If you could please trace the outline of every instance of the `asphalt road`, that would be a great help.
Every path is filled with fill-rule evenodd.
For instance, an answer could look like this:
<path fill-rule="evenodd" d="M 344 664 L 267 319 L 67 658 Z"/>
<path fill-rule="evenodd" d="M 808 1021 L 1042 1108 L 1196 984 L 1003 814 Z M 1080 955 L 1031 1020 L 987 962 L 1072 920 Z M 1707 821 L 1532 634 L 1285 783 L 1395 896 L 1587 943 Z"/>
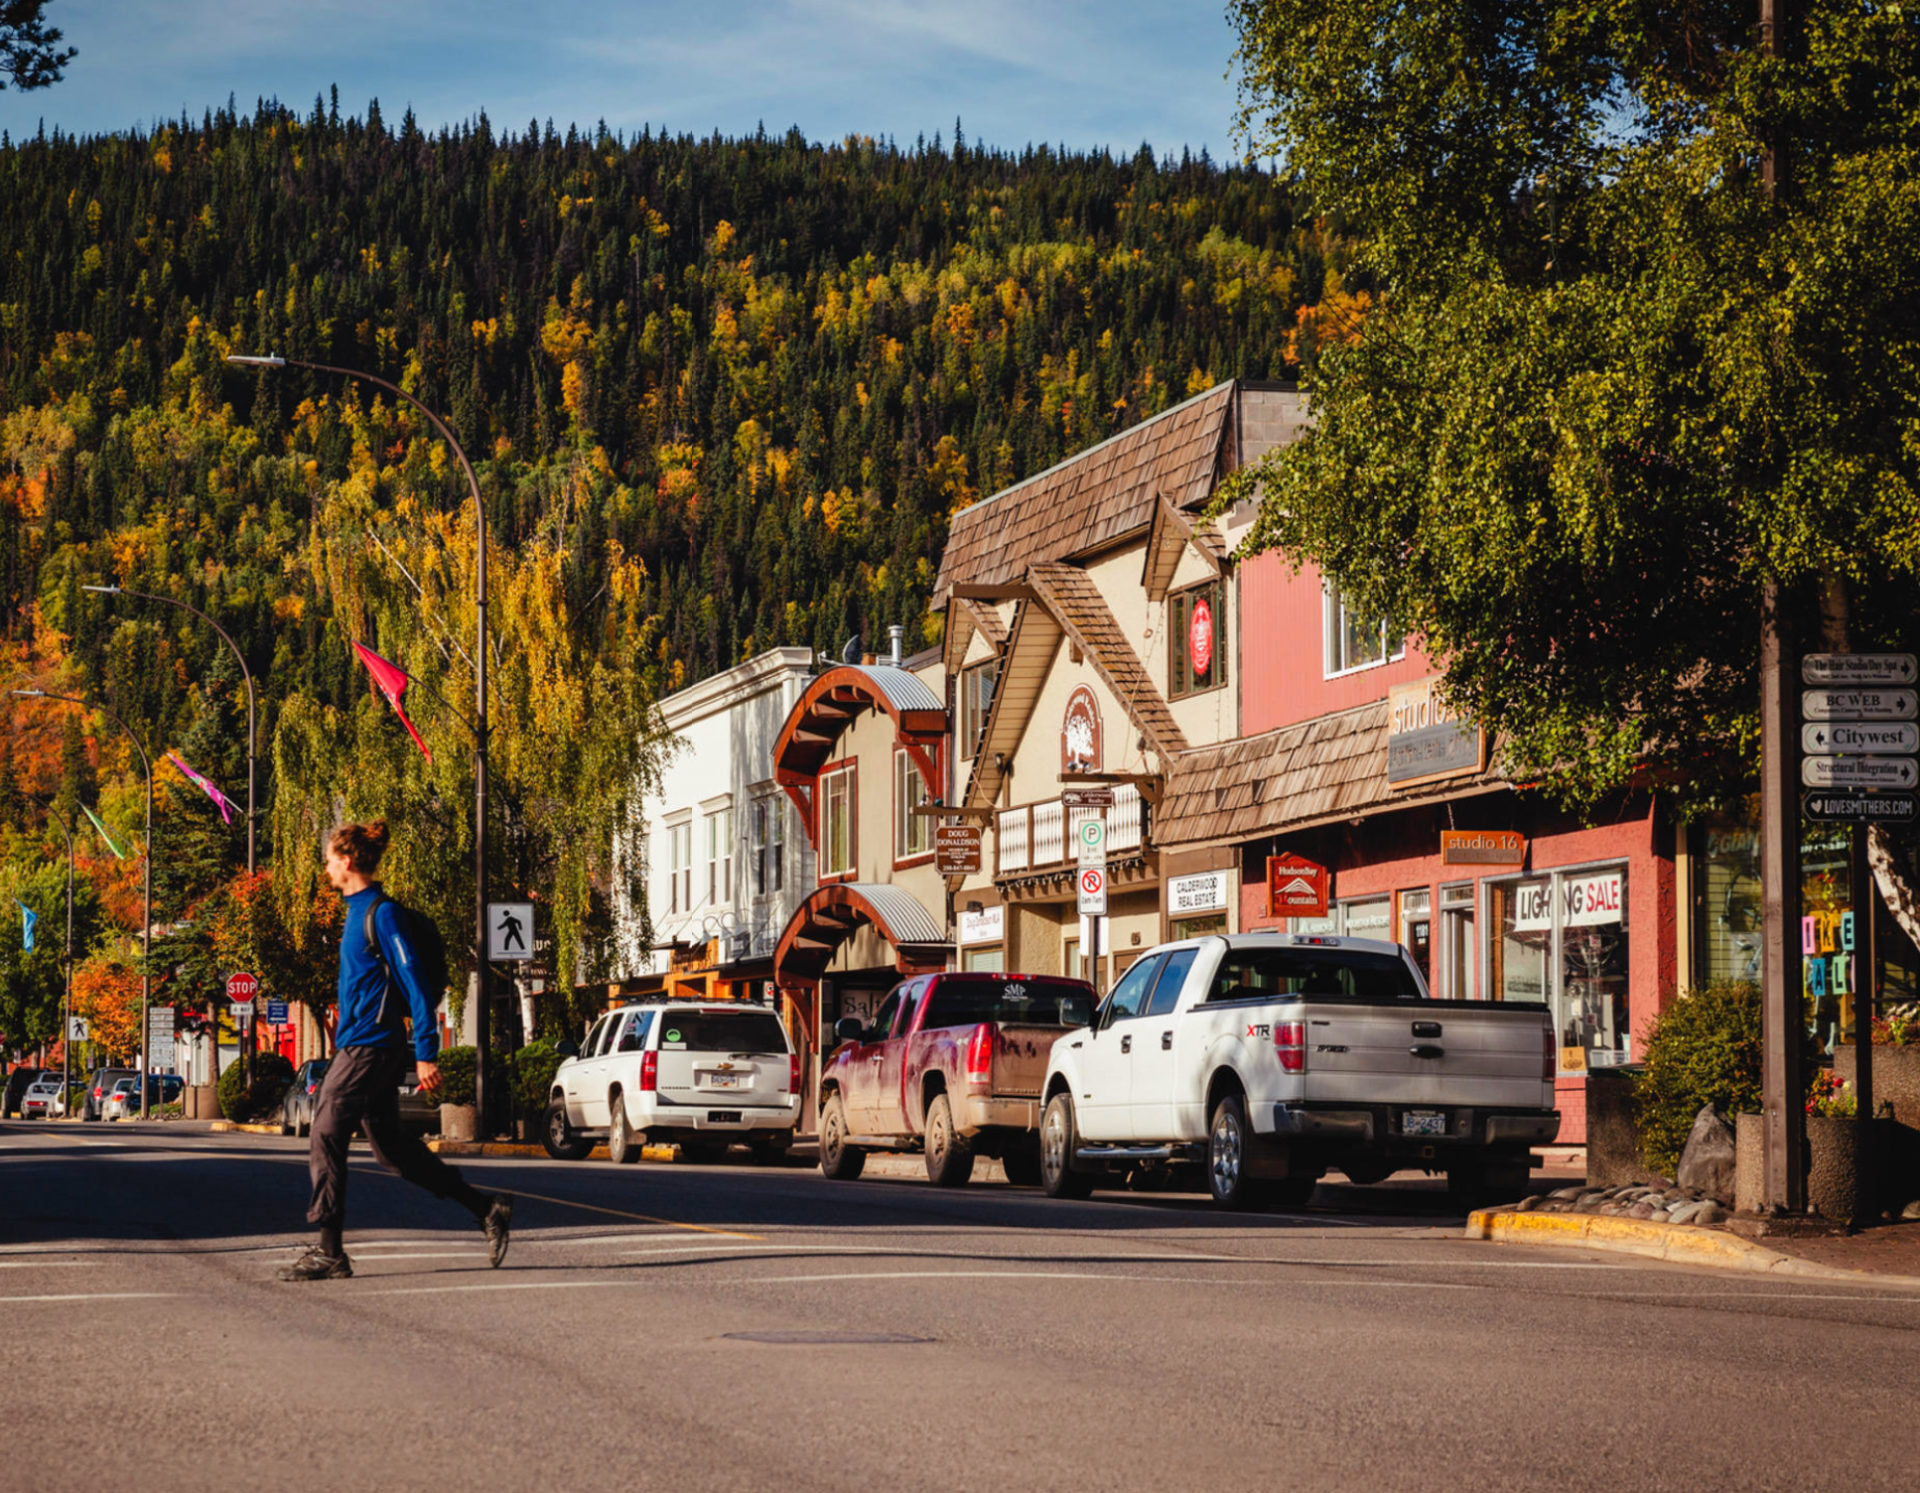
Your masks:
<path fill-rule="evenodd" d="M 1467 1243 L 1441 1192 L 1322 1187 L 1312 1209 L 1223 1217 L 1201 1197 L 1108 1193 L 1077 1205 L 998 1185 L 942 1193 L 915 1179 L 830 1183 L 813 1171 L 499 1160 L 464 1164 L 478 1184 L 517 1193 L 515 1243 L 499 1272 L 464 1214 L 389 1177 L 357 1152 L 350 1209 L 354 1280 L 288 1286 L 273 1271 L 306 1243 L 304 1143 L 139 1126 L 0 1125 L 0 1488 L 253 1489 L 897 1489 L 1480 1488 L 1901 1488 L 1920 1479 L 1920 1294 L 1678 1268 L 1623 1257 Z"/>

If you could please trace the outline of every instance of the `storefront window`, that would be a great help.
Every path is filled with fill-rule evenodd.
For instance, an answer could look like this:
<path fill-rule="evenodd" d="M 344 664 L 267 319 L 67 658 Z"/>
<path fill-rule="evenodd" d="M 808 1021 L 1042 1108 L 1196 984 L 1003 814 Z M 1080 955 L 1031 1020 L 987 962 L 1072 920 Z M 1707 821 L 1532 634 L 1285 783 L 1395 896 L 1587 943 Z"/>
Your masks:
<path fill-rule="evenodd" d="M 1475 887 L 1468 883 L 1440 888 L 1441 916 L 1439 962 L 1440 984 L 1435 994 L 1446 999 L 1473 999 L 1477 997 L 1477 944 L 1475 936 Z"/>
<path fill-rule="evenodd" d="M 1296 917 L 1290 920 L 1289 931 L 1304 934 L 1330 935 L 1393 941 L 1392 922 L 1392 900 L 1387 897 L 1333 903 L 1325 917 L 1315 918 Z"/>
<path fill-rule="evenodd" d="M 1431 891 L 1420 889 L 1400 893 L 1401 924 L 1399 941 L 1406 949 L 1431 989 Z"/>
<path fill-rule="evenodd" d="M 1212 915 L 1174 920 L 1171 924 L 1171 935 L 1174 940 L 1190 939 L 1215 934 L 1224 934 L 1227 930 L 1227 918 L 1225 912 Z"/>
<path fill-rule="evenodd" d="M 963 958 L 963 968 L 969 971 L 994 972 L 1004 972 L 1004 948 L 996 947 L 989 949 L 973 949 L 965 951 Z"/>
<path fill-rule="evenodd" d="M 1626 868 L 1605 867 L 1592 870 L 1559 872 L 1518 880 L 1489 883 L 1491 923 L 1497 932 L 1489 952 L 1489 988 L 1495 1000 L 1546 1001 L 1553 1015 L 1561 1051 L 1560 1068 L 1566 1072 L 1625 1062 L 1629 1054 L 1629 958 Z"/>

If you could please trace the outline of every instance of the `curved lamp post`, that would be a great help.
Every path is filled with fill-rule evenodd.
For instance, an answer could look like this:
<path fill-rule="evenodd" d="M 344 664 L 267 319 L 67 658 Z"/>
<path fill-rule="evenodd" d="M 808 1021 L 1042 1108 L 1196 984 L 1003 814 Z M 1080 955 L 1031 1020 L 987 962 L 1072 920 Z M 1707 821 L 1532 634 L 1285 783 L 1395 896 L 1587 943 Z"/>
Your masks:
<path fill-rule="evenodd" d="M 152 921 L 153 811 L 153 778 L 152 763 L 144 746 L 126 720 L 106 704 L 36 689 L 16 689 L 11 692 L 14 697 L 56 700 L 103 712 L 126 733 L 141 758 L 146 778 L 145 852 L 143 862 L 142 992 L 140 1070 L 142 1074 L 142 1119 L 149 1119 L 152 1102 L 152 1087 L 148 1061 L 150 1054 L 151 933 Z"/>
<path fill-rule="evenodd" d="M 74 830 L 71 822 L 49 804 L 48 813 L 62 827 L 67 844 L 65 979 L 62 1038 L 63 1070 L 62 1104 L 67 1102 L 71 1087 L 72 993 L 73 951 Z"/>
<path fill-rule="evenodd" d="M 473 723 L 475 787 L 474 813 L 475 855 L 474 951 L 476 964 L 475 1103 L 484 1125 L 488 1112 L 487 1075 L 490 1044 L 490 998 L 486 952 L 488 741 L 488 711 L 487 536 L 484 504 L 472 464 L 456 437 L 440 416 L 395 384 L 365 371 L 292 358 L 234 354 L 225 359 L 231 365 L 269 370 L 296 367 L 362 381 L 383 389 L 424 416 L 456 456 L 466 477 L 475 509 L 476 555 L 475 590 L 476 624 L 476 709 Z"/>
<path fill-rule="evenodd" d="M 162 595 L 116 586 L 87 585 L 82 590 L 107 595 L 122 595 L 176 607 L 191 613 L 212 627 L 233 654 L 241 669 L 246 690 L 248 710 L 247 743 L 247 865 L 249 876 L 255 872 L 255 805 L 256 709 L 254 684 L 244 655 L 230 635 L 211 616 L 186 602 Z"/>

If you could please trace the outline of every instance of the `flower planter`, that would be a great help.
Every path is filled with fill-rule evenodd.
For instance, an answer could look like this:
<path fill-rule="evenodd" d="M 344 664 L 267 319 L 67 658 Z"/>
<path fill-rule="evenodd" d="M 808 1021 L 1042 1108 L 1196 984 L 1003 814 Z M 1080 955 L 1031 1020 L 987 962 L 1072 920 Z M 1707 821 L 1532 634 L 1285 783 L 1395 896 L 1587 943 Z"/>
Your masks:
<path fill-rule="evenodd" d="M 439 1106 L 440 1132 L 443 1139 L 457 1141 L 475 1141 L 478 1137 L 478 1111 L 475 1105 L 463 1105 L 443 1104 Z"/>
<path fill-rule="evenodd" d="M 1884 1114 L 1886 1105 L 1891 1104 L 1894 1118 L 1909 1127 L 1920 1128 L 1920 1047 L 1874 1044 L 1872 1052 L 1873 1096 L 1875 1110 Z M 1849 1043 L 1834 1050 L 1835 1075 L 1851 1084 L 1856 1080 L 1857 1048 Z"/>
<path fill-rule="evenodd" d="M 1859 1161 L 1862 1125 L 1857 1116 L 1806 1116 L 1808 1210 L 1835 1222 L 1850 1224 L 1867 1212 L 1862 1201 Z"/>

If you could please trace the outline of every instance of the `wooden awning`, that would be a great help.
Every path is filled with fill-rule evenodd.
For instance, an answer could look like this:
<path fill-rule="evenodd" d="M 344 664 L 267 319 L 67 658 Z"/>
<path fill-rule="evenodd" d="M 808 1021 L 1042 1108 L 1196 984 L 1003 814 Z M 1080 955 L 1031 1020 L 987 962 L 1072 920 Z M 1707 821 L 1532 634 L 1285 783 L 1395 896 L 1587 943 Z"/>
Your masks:
<path fill-rule="evenodd" d="M 837 741 L 854 718 L 871 709 L 885 713 L 895 722 L 896 744 L 909 753 L 933 796 L 941 792 L 947 724 L 945 702 L 917 674 L 889 665 L 839 665 L 815 678 L 794 706 L 780 732 L 773 752 L 775 780 L 799 808 L 810 843 L 816 840 L 818 829 L 813 800 L 819 772 L 834 757 Z"/>

